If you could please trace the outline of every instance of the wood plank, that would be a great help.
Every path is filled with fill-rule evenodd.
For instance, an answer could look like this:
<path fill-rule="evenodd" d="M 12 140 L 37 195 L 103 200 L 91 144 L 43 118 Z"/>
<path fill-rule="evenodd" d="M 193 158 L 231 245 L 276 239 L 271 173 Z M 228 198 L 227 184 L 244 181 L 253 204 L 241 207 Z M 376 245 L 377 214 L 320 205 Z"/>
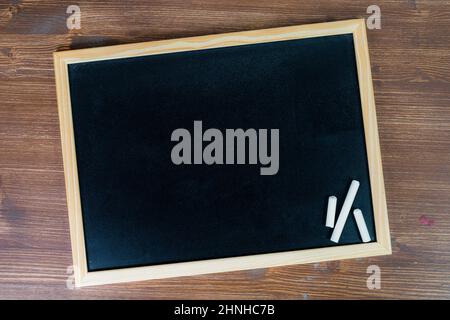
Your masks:
<path fill-rule="evenodd" d="M 82 11 L 82 30 L 68 31 L 65 26 L 65 10 L 70 1 L 23 1 L 0 4 L 0 298 L 145 298 L 262 298 L 312 299 L 325 298 L 450 298 L 450 249 L 448 245 L 450 230 L 450 80 L 448 52 L 450 44 L 450 2 L 442 0 L 428 1 L 408 1 L 382 0 L 377 2 L 382 12 L 382 30 L 368 30 L 369 43 L 393 250 L 392 256 L 218 274 L 94 287 L 72 290 L 66 288 L 66 268 L 71 262 L 70 246 L 52 60 L 52 52 L 58 49 L 81 48 L 227 32 L 365 17 L 369 1 L 339 0 L 331 2 L 323 0 L 243 1 L 234 0 L 219 2 L 210 0 L 168 1 L 78 1 Z M 366 286 L 366 268 L 373 263 L 381 267 L 381 290 L 368 290 Z M 424 225 L 419 218 L 424 215 L 435 222 L 431 225 Z"/>

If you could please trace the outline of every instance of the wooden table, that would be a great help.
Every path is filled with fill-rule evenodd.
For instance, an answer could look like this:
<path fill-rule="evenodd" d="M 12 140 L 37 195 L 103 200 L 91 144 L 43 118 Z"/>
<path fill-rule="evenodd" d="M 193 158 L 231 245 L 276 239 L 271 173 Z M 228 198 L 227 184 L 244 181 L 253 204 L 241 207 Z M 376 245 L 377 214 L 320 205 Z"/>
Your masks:
<path fill-rule="evenodd" d="M 370 298 L 450 298 L 450 2 L 441 0 L 416 1 L 294 0 L 243 0 L 101 1 L 3 1 L 0 5 L 0 298 L 130 298 L 271 299 Z M 368 31 L 393 248 L 393 256 L 283 267 L 219 274 L 74 289 L 67 288 L 68 268 L 71 264 L 71 255 L 53 67 L 52 51 L 264 28 L 355 18 L 367 18 L 366 8 L 375 3 L 381 8 L 381 29 Z M 81 30 L 68 30 L 66 9 L 69 4 L 78 4 L 81 9 Z M 367 267 L 375 264 L 381 268 L 381 289 L 369 290 L 366 285 Z"/>

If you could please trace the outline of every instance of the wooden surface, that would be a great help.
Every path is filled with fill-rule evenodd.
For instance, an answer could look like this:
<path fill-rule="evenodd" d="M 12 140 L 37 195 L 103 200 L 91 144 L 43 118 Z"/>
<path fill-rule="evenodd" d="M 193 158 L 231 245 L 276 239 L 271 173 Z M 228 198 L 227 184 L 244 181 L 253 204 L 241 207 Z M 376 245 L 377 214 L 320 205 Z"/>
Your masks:
<path fill-rule="evenodd" d="M 0 1 L 0 298 L 245 298 L 276 298 L 299 299 L 339 298 L 450 298 L 450 1 L 424 1 L 284 0 L 276 2 L 267 0 L 195 1 L 77 1 L 82 13 L 81 30 L 66 30 L 66 7 L 74 2 L 56 1 Z M 66 288 L 67 268 L 72 264 L 55 88 L 52 53 L 57 50 L 172 38 L 356 18 L 369 17 L 365 9 L 372 4 L 380 5 L 382 15 L 382 30 L 368 30 L 368 34 L 393 250 L 393 256 L 284 267 L 84 288 L 74 290 Z M 381 290 L 369 290 L 366 286 L 368 265 L 378 265 L 381 270 Z"/>

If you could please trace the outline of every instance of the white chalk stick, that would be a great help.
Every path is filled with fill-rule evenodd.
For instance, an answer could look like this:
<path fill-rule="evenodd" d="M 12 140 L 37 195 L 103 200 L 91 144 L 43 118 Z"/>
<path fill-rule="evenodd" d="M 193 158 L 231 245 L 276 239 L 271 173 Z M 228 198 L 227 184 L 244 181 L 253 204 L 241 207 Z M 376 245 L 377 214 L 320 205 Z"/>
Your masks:
<path fill-rule="evenodd" d="M 338 243 L 345 224 L 350 211 L 358 189 L 360 184 L 358 180 L 352 180 L 351 184 L 345 199 L 342 207 L 337 221 L 331 237 L 331 241 Z"/>
<path fill-rule="evenodd" d="M 326 227 L 328 227 L 333 228 L 335 223 L 335 216 L 336 210 L 337 198 L 334 196 L 330 196 L 328 199 L 328 203 L 326 221 Z"/>
<path fill-rule="evenodd" d="M 359 232 L 363 242 L 370 242 L 371 240 L 364 218 L 361 210 L 359 209 L 355 209 L 353 212 L 353 214 L 355 218 Z"/>

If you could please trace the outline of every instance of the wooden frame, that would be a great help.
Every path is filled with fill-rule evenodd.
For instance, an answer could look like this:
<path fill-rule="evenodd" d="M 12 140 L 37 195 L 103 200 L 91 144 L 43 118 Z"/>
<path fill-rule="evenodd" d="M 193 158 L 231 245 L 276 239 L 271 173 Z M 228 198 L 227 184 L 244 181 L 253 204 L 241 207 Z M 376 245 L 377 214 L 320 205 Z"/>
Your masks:
<path fill-rule="evenodd" d="M 54 61 L 65 178 L 75 281 L 77 287 L 84 286 L 152 279 L 271 267 L 285 265 L 391 254 L 391 247 L 383 177 L 374 98 L 365 25 L 364 19 L 342 21 L 232 33 L 168 40 L 59 52 L 54 52 Z M 75 63 L 177 52 L 296 39 L 316 37 L 342 34 L 353 34 L 359 83 L 369 169 L 377 242 L 340 246 L 247 256 L 178 263 L 103 271 L 88 272 L 87 267 L 77 169 L 68 75 L 68 65 Z"/>

